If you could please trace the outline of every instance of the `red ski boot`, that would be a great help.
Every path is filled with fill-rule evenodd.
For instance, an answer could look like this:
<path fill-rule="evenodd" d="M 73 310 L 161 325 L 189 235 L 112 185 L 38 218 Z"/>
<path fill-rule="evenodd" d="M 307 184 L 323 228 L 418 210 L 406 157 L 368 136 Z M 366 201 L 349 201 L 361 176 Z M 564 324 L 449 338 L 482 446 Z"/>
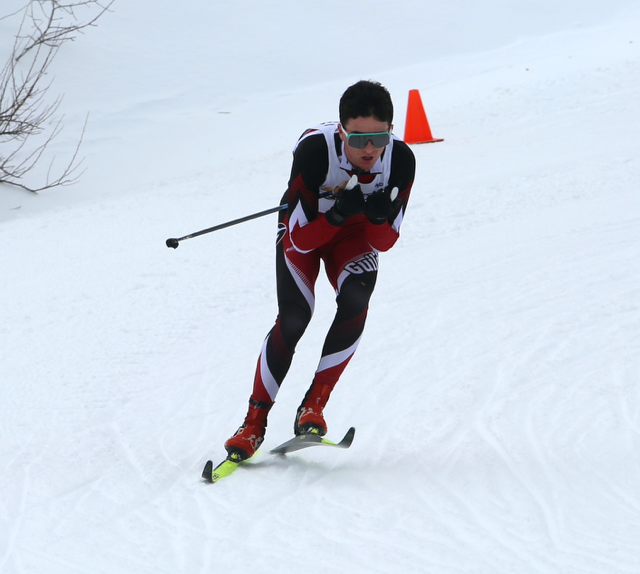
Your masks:
<path fill-rule="evenodd" d="M 323 410 L 328 400 L 333 388 L 328 385 L 314 382 L 308 391 L 302 403 L 298 409 L 294 425 L 294 431 L 295 435 L 315 434 L 323 437 L 327 431 L 327 425 L 323 416 Z"/>
<path fill-rule="evenodd" d="M 245 460 L 253 456 L 263 441 L 266 430 L 267 422 L 267 418 L 271 405 L 250 400 L 248 412 L 242 425 L 231 438 L 226 441 L 224 446 L 230 457 L 239 460 Z"/>

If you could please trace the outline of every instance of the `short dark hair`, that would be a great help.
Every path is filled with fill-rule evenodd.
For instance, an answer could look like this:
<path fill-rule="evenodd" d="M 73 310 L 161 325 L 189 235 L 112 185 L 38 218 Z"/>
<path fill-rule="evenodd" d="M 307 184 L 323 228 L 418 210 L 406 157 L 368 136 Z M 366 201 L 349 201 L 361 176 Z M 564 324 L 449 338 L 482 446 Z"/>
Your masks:
<path fill-rule="evenodd" d="M 379 83 L 373 81 L 361 80 L 348 88 L 343 94 L 340 100 L 339 107 L 339 116 L 341 124 L 344 125 L 350 119 L 354 119 L 358 117 L 369 117 L 373 116 L 380 121 L 386 122 L 391 126 L 393 119 L 393 105 L 389 91 Z"/>

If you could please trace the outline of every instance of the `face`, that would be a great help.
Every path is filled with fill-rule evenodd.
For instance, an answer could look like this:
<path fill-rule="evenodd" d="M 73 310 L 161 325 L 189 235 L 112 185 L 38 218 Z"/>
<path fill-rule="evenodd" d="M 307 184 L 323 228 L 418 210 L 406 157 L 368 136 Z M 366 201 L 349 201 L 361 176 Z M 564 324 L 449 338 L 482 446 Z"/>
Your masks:
<path fill-rule="evenodd" d="M 348 134 L 355 133 L 374 133 L 391 131 L 392 127 L 386 122 L 382 122 L 373 116 L 369 117 L 364 117 L 360 116 L 348 120 L 345 125 L 339 127 L 340 137 L 345 143 L 345 151 L 347 158 L 353 166 L 365 170 L 370 170 L 375 164 L 384 150 L 384 147 L 377 148 L 369 141 L 364 149 L 357 149 L 349 146 L 347 139 L 343 131 L 343 127 Z"/>

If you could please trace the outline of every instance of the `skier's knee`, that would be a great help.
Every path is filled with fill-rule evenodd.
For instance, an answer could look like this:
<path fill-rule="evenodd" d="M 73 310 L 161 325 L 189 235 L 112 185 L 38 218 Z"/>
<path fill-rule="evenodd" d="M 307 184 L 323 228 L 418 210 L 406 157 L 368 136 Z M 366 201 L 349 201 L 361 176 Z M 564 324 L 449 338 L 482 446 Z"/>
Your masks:
<path fill-rule="evenodd" d="M 376 278 L 376 273 L 364 273 L 359 275 L 352 275 L 343 285 L 337 298 L 337 303 L 340 308 L 348 308 L 358 312 L 364 311 L 367 307 L 375 286 Z"/>
<path fill-rule="evenodd" d="M 284 339 L 294 346 L 304 333 L 310 321 L 311 317 L 310 313 L 306 310 L 295 304 L 285 304 L 280 306 L 279 313 L 280 328 Z"/>

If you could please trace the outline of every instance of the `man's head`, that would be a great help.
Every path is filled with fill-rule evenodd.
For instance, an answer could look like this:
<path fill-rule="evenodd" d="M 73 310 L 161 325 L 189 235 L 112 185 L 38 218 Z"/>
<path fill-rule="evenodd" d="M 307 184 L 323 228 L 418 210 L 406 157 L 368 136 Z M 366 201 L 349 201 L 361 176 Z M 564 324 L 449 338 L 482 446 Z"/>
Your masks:
<path fill-rule="evenodd" d="M 388 140 L 381 134 L 390 134 L 392 128 L 393 112 L 393 106 L 390 94 L 380 83 L 369 81 L 360 81 L 346 89 L 339 103 L 340 131 L 340 137 L 345 143 L 345 152 L 352 165 L 363 170 L 371 170 L 381 155 Z M 359 134 L 368 134 L 363 137 L 353 137 Z"/>
<path fill-rule="evenodd" d="M 362 80 L 349 87 L 341 97 L 339 105 L 339 116 L 341 124 L 345 126 L 348 121 L 359 117 L 369 117 L 373 116 L 382 122 L 386 122 L 390 129 L 393 119 L 393 106 L 390 94 L 386 88 L 377 82 Z"/>

